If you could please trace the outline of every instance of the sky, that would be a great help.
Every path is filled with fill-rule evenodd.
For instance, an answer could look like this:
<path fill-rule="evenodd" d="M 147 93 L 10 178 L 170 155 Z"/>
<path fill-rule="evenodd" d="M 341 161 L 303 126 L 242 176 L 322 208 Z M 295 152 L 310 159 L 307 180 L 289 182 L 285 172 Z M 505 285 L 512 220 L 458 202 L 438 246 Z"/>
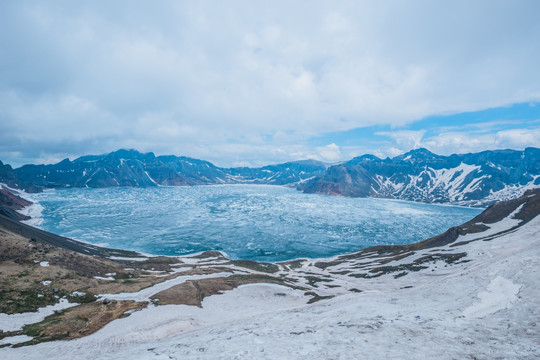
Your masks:
<path fill-rule="evenodd" d="M 329 162 L 343 161 L 365 153 L 391 157 L 422 146 L 441 155 L 494 149 L 540 147 L 540 2 L 535 0 L 421 1 L 235 1 L 29 1 L 0 1 L 0 160 L 15 167 L 27 163 L 51 163 L 88 154 L 101 154 L 123 148 L 194 157 L 210 161 L 219 166 L 256 166 L 308 158 Z"/>

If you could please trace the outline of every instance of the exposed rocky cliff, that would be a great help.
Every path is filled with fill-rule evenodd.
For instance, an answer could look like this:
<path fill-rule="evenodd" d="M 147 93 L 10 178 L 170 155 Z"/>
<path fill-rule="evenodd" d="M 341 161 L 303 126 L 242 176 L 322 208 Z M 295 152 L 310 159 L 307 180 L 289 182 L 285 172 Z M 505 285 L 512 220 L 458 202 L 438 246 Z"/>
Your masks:
<path fill-rule="evenodd" d="M 0 188 L 0 214 L 17 221 L 30 219 L 30 217 L 22 214 L 17 211 L 32 204 L 30 201 L 26 200 L 6 189 Z"/>

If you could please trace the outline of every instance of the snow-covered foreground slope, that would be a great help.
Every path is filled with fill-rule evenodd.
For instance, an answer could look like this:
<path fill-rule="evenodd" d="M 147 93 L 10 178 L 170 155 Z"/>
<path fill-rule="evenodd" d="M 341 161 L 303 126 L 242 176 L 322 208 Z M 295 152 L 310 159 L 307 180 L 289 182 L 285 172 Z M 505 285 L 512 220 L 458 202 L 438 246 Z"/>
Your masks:
<path fill-rule="evenodd" d="M 51 342 L 25 347 L 0 349 L 0 359 L 73 359 L 260 359 L 532 359 L 540 357 L 540 289 L 538 282 L 540 271 L 540 219 L 538 215 L 540 191 L 534 191 L 506 206 L 493 207 L 472 221 L 445 236 L 431 239 L 421 245 L 397 248 L 376 254 L 378 248 L 325 260 L 280 264 L 281 274 L 296 279 L 299 285 L 309 286 L 321 295 L 335 295 L 330 299 L 308 304 L 303 291 L 277 285 L 264 284 L 246 285 L 221 295 L 204 298 L 201 308 L 182 305 L 151 306 L 109 324 L 92 335 L 76 340 Z"/>

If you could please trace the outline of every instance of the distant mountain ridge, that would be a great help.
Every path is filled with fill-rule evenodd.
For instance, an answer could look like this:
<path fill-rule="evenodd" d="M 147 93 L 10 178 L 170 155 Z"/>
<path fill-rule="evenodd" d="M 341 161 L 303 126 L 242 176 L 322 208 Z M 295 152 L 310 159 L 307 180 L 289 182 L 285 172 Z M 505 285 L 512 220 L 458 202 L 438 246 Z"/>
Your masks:
<path fill-rule="evenodd" d="M 257 168 L 221 168 L 207 161 L 172 155 L 155 156 L 153 152 L 141 153 L 135 150 L 120 150 L 106 154 L 82 156 L 72 161 L 66 159 L 53 165 L 26 165 L 15 169 L 0 162 L 0 182 L 11 187 L 33 192 L 46 188 L 90 187 L 94 188 L 126 186 L 138 187 L 207 185 L 216 184 L 265 184 L 294 186 L 303 192 L 356 197 L 375 197 L 472 206 L 485 206 L 500 200 L 506 200 L 518 197 L 527 189 L 540 187 L 540 148 L 528 148 L 522 151 L 510 150 L 485 151 L 477 153 L 441 156 L 422 148 L 391 158 L 381 159 L 373 155 L 363 155 L 346 162 L 330 166 L 315 160 L 297 161 Z"/>
<path fill-rule="evenodd" d="M 8 165 L 0 164 L 0 181 L 12 187 L 32 191 L 38 191 L 42 188 L 90 187 L 94 188 L 126 186 L 139 187 L 149 187 L 161 185 L 168 186 L 180 186 L 247 183 L 280 185 L 295 184 L 323 174 L 327 167 L 324 163 L 312 160 L 298 161 L 258 168 L 220 168 L 207 161 L 182 156 L 178 157 L 173 155 L 155 156 L 152 152 L 146 153 L 141 153 L 135 150 L 119 150 L 108 154 L 83 156 L 72 161 L 66 159 L 56 164 L 48 165 L 25 165 L 19 168 L 13 169 Z"/>
<path fill-rule="evenodd" d="M 441 156 L 421 148 L 393 158 L 381 159 L 372 155 L 363 155 L 347 162 L 329 167 L 325 173 L 298 186 L 303 192 L 359 197 L 377 197 L 436 203 L 443 203 L 472 206 L 485 206 L 500 200 L 507 200 L 520 196 L 525 190 L 540 186 L 540 148 L 528 148 L 522 151 L 508 150 L 482 151 L 478 153 Z"/>

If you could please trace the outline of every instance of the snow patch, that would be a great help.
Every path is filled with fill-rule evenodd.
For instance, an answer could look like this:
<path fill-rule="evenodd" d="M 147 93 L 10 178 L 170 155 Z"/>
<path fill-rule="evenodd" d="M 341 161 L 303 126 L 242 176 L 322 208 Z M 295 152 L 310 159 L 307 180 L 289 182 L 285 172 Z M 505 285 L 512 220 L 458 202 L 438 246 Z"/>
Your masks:
<path fill-rule="evenodd" d="M 115 280 L 115 278 L 113 277 L 106 277 L 94 276 L 94 279 L 103 280 L 112 281 L 110 280 Z"/>
<path fill-rule="evenodd" d="M 33 339 L 32 337 L 25 335 L 18 335 L 16 336 L 7 337 L 5 338 L 0 340 L 0 345 L 12 344 L 10 345 L 12 345 L 21 343 L 29 341 Z"/>
<path fill-rule="evenodd" d="M 56 311 L 79 305 L 75 303 L 69 303 L 67 299 L 60 299 L 59 303 L 41 308 L 36 312 L 23 313 L 19 314 L 9 314 L 0 313 L 0 330 L 7 331 L 14 331 L 21 330 L 24 325 L 36 323 L 44 320 L 47 316 L 51 315 Z"/>
<path fill-rule="evenodd" d="M 149 259 L 147 258 L 138 258 L 124 257 L 110 256 L 109 259 L 114 260 L 131 261 L 145 261 Z"/>
<path fill-rule="evenodd" d="M 464 310 L 463 315 L 469 318 L 474 317 L 483 317 L 485 316 L 507 308 L 513 304 L 517 299 L 517 295 L 521 286 L 516 284 L 509 280 L 499 276 L 490 282 L 486 290 L 477 294 L 480 301 L 472 305 Z"/>

